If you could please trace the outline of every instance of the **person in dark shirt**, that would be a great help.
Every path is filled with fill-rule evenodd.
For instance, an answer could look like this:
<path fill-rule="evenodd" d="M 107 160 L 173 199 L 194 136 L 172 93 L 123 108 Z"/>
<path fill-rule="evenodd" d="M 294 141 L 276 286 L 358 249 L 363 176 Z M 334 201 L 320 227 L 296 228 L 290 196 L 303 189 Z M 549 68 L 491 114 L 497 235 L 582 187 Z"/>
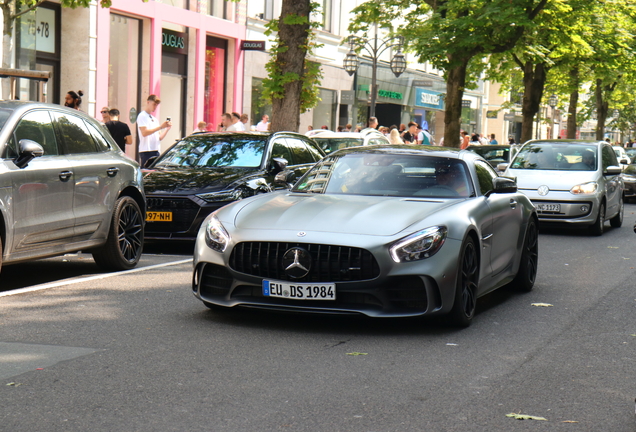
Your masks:
<path fill-rule="evenodd" d="M 408 129 L 402 136 L 402 138 L 405 144 L 417 144 L 417 123 L 416 123 L 412 121 L 408 123 Z"/>
<path fill-rule="evenodd" d="M 118 145 L 123 152 L 127 151 L 126 150 L 126 145 L 132 144 L 132 136 L 128 125 L 118 120 L 120 113 L 118 109 L 114 108 L 109 110 L 110 119 L 112 119 L 104 124 L 109 131 L 111 135 Z"/>

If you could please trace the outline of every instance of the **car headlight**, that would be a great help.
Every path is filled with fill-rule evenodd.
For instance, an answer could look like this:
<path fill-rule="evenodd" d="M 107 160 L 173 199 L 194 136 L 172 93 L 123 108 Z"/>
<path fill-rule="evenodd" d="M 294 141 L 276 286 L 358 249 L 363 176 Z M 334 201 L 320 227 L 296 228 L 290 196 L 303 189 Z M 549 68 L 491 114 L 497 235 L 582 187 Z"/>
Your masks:
<path fill-rule="evenodd" d="M 202 199 L 207 202 L 217 202 L 234 201 L 239 200 L 243 198 L 242 193 L 240 189 L 236 189 L 232 190 L 227 190 L 215 192 L 199 194 L 195 196 Z"/>
<path fill-rule="evenodd" d="M 212 249 L 219 252 L 224 252 L 230 240 L 230 236 L 219 220 L 213 214 L 208 221 L 205 230 L 205 236 L 206 244 Z"/>
<path fill-rule="evenodd" d="M 599 185 L 595 182 L 587 182 L 589 183 L 580 184 L 575 186 L 570 189 L 570 193 L 577 195 L 582 194 L 591 194 L 595 193 Z"/>
<path fill-rule="evenodd" d="M 447 236 L 447 228 L 444 226 L 437 226 L 428 228 L 405 237 L 394 243 L 390 248 L 390 254 L 393 260 L 397 263 L 414 261 L 429 258 L 439 251 L 444 243 Z"/>

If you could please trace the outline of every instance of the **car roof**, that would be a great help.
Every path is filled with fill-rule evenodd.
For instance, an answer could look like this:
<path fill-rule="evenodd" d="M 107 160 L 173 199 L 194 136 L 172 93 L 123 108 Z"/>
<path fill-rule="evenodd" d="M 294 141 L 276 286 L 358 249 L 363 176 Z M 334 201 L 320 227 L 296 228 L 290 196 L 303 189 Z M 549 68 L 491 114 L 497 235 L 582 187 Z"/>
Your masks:
<path fill-rule="evenodd" d="M 537 143 L 549 144 L 566 145 L 577 144 L 594 145 L 598 146 L 602 144 L 608 144 L 604 141 L 591 140 L 579 139 L 535 139 L 527 141 L 524 145 L 531 144 L 539 144 Z"/>
<path fill-rule="evenodd" d="M 188 137 L 197 136 L 234 136 L 257 137 L 264 137 L 264 138 L 277 136 L 282 135 L 292 135 L 298 137 L 309 138 L 304 135 L 295 132 L 285 131 L 278 132 L 260 131 L 222 131 L 220 132 L 198 132 L 188 135 Z"/>
<path fill-rule="evenodd" d="M 385 145 L 376 145 L 360 147 L 351 147 L 338 150 L 329 154 L 329 156 L 339 155 L 342 156 L 346 154 L 355 153 L 380 154 L 413 155 L 421 155 L 452 158 L 460 158 L 460 155 L 465 154 L 475 158 L 483 159 L 474 153 L 454 148 L 434 146 L 412 145 L 393 145 L 387 144 Z"/>
<path fill-rule="evenodd" d="M 477 148 L 482 149 L 508 149 L 512 146 L 509 144 L 503 144 L 493 145 L 488 144 L 484 145 L 470 145 L 465 149 L 468 150 L 472 150 Z"/>
<path fill-rule="evenodd" d="M 326 132 L 311 136 L 312 139 L 327 138 L 357 138 L 362 139 L 367 136 L 379 136 L 383 137 L 385 136 L 378 132 L 376 133 L 370 133 L 348 132 L 340 132 L 324 131 Z"/>

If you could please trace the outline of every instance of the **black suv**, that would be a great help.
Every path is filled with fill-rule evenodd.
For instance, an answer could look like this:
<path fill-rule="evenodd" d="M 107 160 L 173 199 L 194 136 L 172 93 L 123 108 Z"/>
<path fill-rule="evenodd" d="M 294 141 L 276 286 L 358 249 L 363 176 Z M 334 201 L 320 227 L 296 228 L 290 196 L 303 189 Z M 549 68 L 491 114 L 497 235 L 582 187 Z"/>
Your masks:
<path fill-rule="evenodd" d="M 325 155 L 315 142 L 300 134 L 289 132 L 268 133 L 264 132 L 226 132 L 222 133 L 197 133 L 184 138 L 176 143 L 163 154 L 145 171 L 144 184 L 147 197 L 147 211 L 145 235 L 147 239 L 161 239 L 194 240 L 203 221 L 208 214 L 231 202 L 254 195 L 288 187 Z"/>

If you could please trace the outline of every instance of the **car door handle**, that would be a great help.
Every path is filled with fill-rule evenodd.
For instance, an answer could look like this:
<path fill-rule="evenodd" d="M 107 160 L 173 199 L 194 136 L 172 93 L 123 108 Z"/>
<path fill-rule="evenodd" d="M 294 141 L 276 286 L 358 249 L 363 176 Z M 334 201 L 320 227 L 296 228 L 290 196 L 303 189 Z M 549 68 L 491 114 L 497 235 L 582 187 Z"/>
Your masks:
<path fill-rule="evenodd" d="M 119 168 L 113 167 L 107 169 L 107 174 L 109 177 L 113 177 L 116 176 L 119 171 Z"/>
<path fill-rule="evenodd" d="M 59 173 L 59 177 L 62 182 L 64 182 L 68 181 L 71 177 L 73 173 L 70 171 L 63 171 Z"/>
<path fill-rule="evenodd" d="M 517 201 L 514 199 L 510 199 L 510 207 L 513 209 L 515 209 L 517 205 Z"/>

